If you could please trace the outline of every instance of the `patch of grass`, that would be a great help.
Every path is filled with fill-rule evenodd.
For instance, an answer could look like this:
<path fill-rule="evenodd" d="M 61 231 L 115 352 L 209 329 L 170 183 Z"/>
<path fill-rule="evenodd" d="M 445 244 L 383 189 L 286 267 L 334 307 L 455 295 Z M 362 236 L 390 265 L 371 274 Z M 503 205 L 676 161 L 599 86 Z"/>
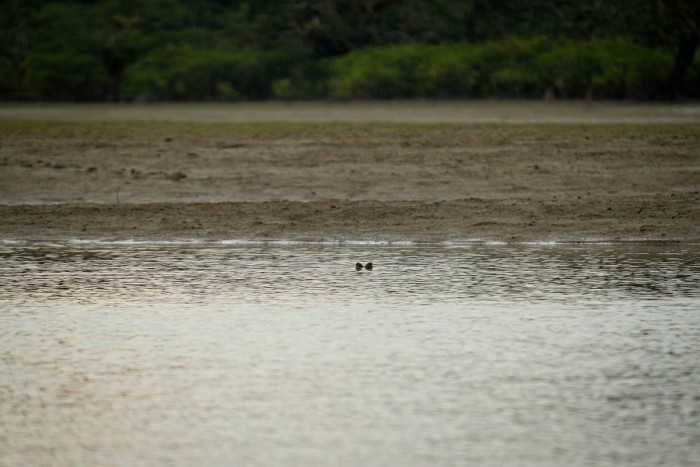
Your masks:
<path fill-rule="evenodd" d="M 417 123 L 401 123 L 391 122 L 387 123 L 289 122 L 189 122 L 167 121 L 59 121 L 19 120 L 0 120 L 0 132 L 4 134 L 24 134 L 73 137 L 106 134 L 118 136 L 162 136 L 195 137 L 236 136 L 272 138 L 283 137 L 326 136 L 352 133 L 360 131 L 365 135 L 391 135 L 410 132 L 419 132 L 460 126 L 455 124 Z"/>
<path fill-rule="evenodd" d="M 530 124 L 489 123 L 469 124 L 446 123 L 384 122 L 374 123 L 356 122 L 206 122 L 152 121 L 54 121 L 31 120 L 0 120 L 0 136 L 29 136 L 37 138 L 121 137 L 144 138 L 192 138 L 237 137 L 264 139 L 319 137 L 329 138 L 338 137 L 350 138 L 354 136 L 369 137 L 392 137 L 439 136 L 445 133 L 487 137 L 496 136 L 503 138 L 521 136 L 549 137 L 632 137 L 667 136 L 700 138 L 700 124 L 544 124 L 540 123 Z"/>

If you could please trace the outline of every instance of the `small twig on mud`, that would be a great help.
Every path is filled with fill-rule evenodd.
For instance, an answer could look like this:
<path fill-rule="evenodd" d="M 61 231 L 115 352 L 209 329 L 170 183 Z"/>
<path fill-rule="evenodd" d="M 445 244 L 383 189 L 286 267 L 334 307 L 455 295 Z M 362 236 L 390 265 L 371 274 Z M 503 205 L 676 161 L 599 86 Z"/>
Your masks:
<path fill-rule="evenodd" d="M 123 184 L 121 185 L 119 185 L 116 191 L 116 197 L 117 205 L 120 205 L 119 193 L 120 191 L 123 186 Z"/>

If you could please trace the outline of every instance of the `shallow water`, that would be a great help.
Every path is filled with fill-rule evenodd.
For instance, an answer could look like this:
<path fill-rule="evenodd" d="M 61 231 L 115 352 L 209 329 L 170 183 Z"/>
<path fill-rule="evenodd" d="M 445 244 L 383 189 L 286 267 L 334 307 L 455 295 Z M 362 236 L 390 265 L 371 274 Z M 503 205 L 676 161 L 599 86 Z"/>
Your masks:
<path fill-rule="evenodd" d="M 288 245 L 0 243 L 0 465 L 636 465 L 698 465 L 700 458 L 700 245 L 597 245 Z M 355 261 L 374 261 L 374 271 L 354 271 Z"/>

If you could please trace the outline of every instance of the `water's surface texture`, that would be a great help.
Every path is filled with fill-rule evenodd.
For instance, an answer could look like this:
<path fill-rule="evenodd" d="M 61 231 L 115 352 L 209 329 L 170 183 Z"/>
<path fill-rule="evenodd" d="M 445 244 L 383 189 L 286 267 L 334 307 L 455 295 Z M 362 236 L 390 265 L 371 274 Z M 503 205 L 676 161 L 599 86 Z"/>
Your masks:
<path fill-rule="evenodd" d="M 0 466 L 46 465 L 342 465 L 495 465 L 700 465 L 700 247 L 696 245 L 525 245 L 405 246 L 0 243 Z M 355 272 L 355 261 L 374 261 L 375 270 Z"/>

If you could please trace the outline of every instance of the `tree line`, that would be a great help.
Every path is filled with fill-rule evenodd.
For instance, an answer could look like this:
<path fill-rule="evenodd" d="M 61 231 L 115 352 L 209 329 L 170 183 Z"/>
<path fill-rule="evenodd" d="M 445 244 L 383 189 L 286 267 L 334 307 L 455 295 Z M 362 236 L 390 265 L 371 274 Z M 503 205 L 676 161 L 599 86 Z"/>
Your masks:
<path fill-rule="evenodd" d="M 5 0 L 0 11 L 0 100 L 110 101 L 353 98 L 424 98 L 537 97 L 629 99 L 691 99 L 700 97 L 700 3 L 696 0 L 615 0 L 583 2 L 572 0 L 148 0 Z"/>

